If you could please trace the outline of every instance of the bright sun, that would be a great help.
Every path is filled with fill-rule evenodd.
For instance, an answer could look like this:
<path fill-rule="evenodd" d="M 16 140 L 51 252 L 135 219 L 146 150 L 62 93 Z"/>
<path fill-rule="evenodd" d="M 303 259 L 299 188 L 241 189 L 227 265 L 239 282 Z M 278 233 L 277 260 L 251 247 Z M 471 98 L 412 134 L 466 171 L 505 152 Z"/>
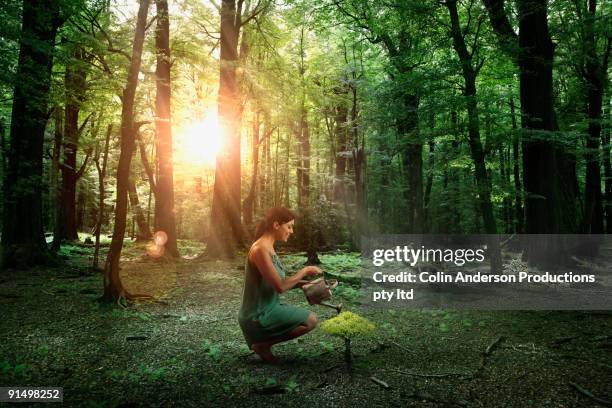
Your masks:
<path fill-rule="evenodd" d="M 203 119 L 192 122 L 178 129 L 175 138 L 176 160 L 197 165 L 214 165 L 218 151 L 221 149 L 223 142 L 222 130 L 219 124 L 217 113 L 216 111 L 209 111 Z"/>

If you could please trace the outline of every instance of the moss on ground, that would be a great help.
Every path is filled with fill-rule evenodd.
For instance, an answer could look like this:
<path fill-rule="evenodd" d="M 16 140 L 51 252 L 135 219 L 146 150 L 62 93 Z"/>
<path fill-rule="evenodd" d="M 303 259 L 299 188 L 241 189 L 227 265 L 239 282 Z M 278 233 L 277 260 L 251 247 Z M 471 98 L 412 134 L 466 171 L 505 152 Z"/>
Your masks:
<path fill-rule="evenodd" d="M 411 406 L 434 407 L 458 406 L 481 407 L 596 407 L 596 402 L 575 390 L 573 382 L 603 399 L 612 400 L 612 316 L 606 312 L 513 312 L 417 310 L 371 310 L 359 305 L 359 289 L 342 283 L 334 294 L 347 308 L 373 321 L 378 328 L 375 335 L 354 341 L 355 372 L 352 377 L 344 370 L 343 341 L 316 330 L 303 338 L 277 346 L 274 351 L 283 362 L 280 366 L 265 365 L 246 348 L 236 318 L 242 295 L 243 255 L 232 262 L 182 259 L 176 262 L 148 260 L 144 255 L 144 244 L 133 243 L 125 249 L 122 276 L 131 289 L 156 295 L 158 302 L 141 303 L 127 309 L 103 307 L 97 302 L 102 286 L 101 276 L 88 268 L 92 249 L 62 249 L 70 259 L 62 268 L 9 271 L 0 277 L 0 307 L 2 311 L 0 338 L 0 386 L 64 386 L 65 406 L 94 407 L 137 406 L 149 407 L 176 406 Z M 329 255 L 321 258 L 326 267 L 349 272 L 358 268 L 357 254 Z M 299 290 L 284 295 L 284 302 L 309 307 Z M 192 258 L 202 246 L 197 242 L 181 242 L 182 253 Z M 310 307 L 323 321 L 335 315 L 333 309 Z M 295 256 L 285 256 L 285 264 L 294 269 L 303 261 Z M 370 380 L 372 376 L 389 385 L 388 389 Z"/>

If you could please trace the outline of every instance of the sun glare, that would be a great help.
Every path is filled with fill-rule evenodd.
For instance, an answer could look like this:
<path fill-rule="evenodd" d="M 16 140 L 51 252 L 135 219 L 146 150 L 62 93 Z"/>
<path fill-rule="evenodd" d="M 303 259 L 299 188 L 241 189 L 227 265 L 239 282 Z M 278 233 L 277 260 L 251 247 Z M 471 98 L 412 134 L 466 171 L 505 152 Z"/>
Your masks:
<path fill-rule="evenodd" d="M 197 165 L 215 165 L 216 156 L 223 144 L 223 139 L 222 130 L 219 124 L 218 117 L 216 111 L 211 111 L 203 119 L 192 122 L 179 129 L 176 134 L 176 160 L 186 162 Z"/>

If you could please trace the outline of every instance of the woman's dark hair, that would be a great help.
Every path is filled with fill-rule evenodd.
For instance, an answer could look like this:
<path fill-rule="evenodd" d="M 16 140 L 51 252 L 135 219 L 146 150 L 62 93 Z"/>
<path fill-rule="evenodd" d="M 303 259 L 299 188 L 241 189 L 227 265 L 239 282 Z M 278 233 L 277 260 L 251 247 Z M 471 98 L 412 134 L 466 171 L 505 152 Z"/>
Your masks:
<path fill-rule="evenodd" d="M 259 239 L 265 232 L 272 230 L 274 222 L 278 222 L 279 224 L 283 224 L 292 220 L 295 219 L 295 215 L 288 209 L 284 207 L 273 207 L 268 210 L 264 219 L 260 221 L 257 225 L 255 233 L 255 240 Z"/>

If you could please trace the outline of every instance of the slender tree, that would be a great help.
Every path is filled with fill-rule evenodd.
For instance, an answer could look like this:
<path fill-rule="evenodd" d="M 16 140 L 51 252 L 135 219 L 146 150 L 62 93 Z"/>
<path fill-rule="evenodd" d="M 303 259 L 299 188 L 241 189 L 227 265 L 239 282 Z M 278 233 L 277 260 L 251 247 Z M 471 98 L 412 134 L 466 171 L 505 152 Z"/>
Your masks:
<path fill-rule="evenodd" d="M 597 47 L 598 34 L 596 28 L 597 0 L 589 0 L 584 8 L 581 2 L 576 2 L 576 12 L 582 27 L 582 50 L 584 63 L 580 69 L 586 88 L 586 106 L 588 121 L 587 137 L 585 145 L 587 150 L 586 155 L 586 162 L 584 212 L 581 229 L 583 232 L 599 234 L 604 232 L 603 222 L 604 220 L 601 187 L 600 154 L 602 106 L 604 93 L 608 85 L 607 72 L 612 42 L 612 38 L 607 37 L 605 48 L 600 57 Z"/>
<path fill-rule="evenodd" d="M 94 233 L 95 239 L 95 247 L 93 259 L 93 268 L 99 268 L 98 262 L 99 258 L 100 240 L 101 229 L 104 221 L 105 213 L 104 209 L 105 205 L 104 201 L 105 199 L 105 183 L 106 171 L 108 160 L 109 145 L 113 126 L 109 123 L 107 130 L 103 149 L 103 153 L 101 153 L 99 146 L 96 148 L 96 152 L 94 156 L 94 160 L 98 175 L 99 198 L 97 219 Z M 102 161 L 100 163 L 100 154 L 102 154 Z"/>
<path fill-rule="evenodd" d="M 72 52 L 71 58 L 66 66 L 65 76 L 64 80 L 66 99 L 63 139 L 63 161 L 60 167 L 62 175 L 60 217 L 59 234 L 54 236 L 54 240 L 78 240 L 77 223 L 76 199 L 77 181 L 82 175 L 85 167 L 77 168 L 77 155 L 80 137 L 89 117 L 84 120 L 83 124 L 79 127 L 79 115 L 85 96 L 87 86 L 86 79 L 87 73 L 84 65 L 87 58 L 85 51 L 82 46 L 77 45 Z"/>
<path fill-rule="evenodd" d="M 467 31 L 473 29 L 468 24 L 464 30 L 461 29 L 457 6 L 457 2 L 453 0 L 447 0 L 445 4 L 449 12 L 451 24 L 450 34 L 453 41 L 453 46 L 459 58 L 465 85 L 464 94 L 468 115 L 468 139 L 472 158 L 475 168 L 475 180 L 477 188 L 479 208 L 483 219 L 484 229 L 487 234 L 497 234 L 497 228 L 491 201 L 490 179 L 486 169 L 485 158 L 486 153 L 481 141 L 480 132 L 479 112 L 476 91 L 476 78 L 485 60 L 477 56 L 478 46 L 478 35 L 482 21 L 480 17 L 476 19 L 476 26 L 472 49 L 468 50 L 465 41 Z M 491 266 L 492 270 L 501 271 L 501 255 L 499 251 L 499 245 L 495 238 L 491 237 L 490 242 Z M 475 13 L 477 10 L 468 10 L 468 13 Z"/>
<path fill-rule="evenodd" d="M 131 59 L 127 78 L 127 82 L 122 95 L 121 134 L 121 148 L 117 171 L 117 179 L 115 217 L 113 236 L 105 265 L 104 278 L 104 299 L 110 301 L 117 300 L 123 297 L 130 299 L 137 296 L 126 291 L 122 284 L 119 272 L 119 264 L 126 227 L 126 223 L 128 199 L 128 182 L 131 161 L 135 148 L 135 134 L 138 130 L 134 122 L 134 101 L 137 86 L 144 40 L 147 16 L 150 0 L 141 0 L 138 12 L 134 37 Z"/>

